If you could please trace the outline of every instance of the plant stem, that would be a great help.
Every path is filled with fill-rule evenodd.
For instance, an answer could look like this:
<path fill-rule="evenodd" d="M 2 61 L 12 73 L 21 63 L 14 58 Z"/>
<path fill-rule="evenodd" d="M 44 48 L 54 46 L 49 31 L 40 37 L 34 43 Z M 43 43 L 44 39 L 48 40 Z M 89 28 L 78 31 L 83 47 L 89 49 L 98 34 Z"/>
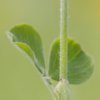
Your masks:
<path fill-rule="evenodd" d="M 68 62 L 67 57 L 67 51 L 68 53 L 67 44 L 67 0 L 60 0 L 60 79 L 67 79 L 67 60 Z"/>
<path fill-rule="evenodd" d="M 54 91 L 55 95 L 55 99 L 53 100 L 70 100 L 69 89 L 69 84 L 67 78 L 67 68 L 68 66 L 67 67 L 68 62 L 67 64 L 68 60 L 67 58 L 68 56 L 68 50 L 67 35 L 67 27 L 68 29 L 67 24 L 67 0 L 60 0 L 60 77 L 59 81 L 56 86 Z"/>
<path fill-rule="evenodd" d="M 55 88 L 55 100 L 70 100 L 69 91 L 69 86 L 67 78 L 67 66 L 68 58 L 67 60 L 68 54 L 68 50 L 67 35 L 67 0 L 60 0 L 60 79 L 58 83 Z"/>

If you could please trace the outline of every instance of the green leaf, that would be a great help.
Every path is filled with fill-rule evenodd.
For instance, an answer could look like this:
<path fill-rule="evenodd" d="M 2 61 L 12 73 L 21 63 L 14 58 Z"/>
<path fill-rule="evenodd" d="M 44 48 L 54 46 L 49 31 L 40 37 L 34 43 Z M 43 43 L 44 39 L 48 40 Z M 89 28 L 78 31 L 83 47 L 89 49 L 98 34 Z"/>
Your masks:
<path fill-rule="evenodd" d="M 10 30 L 9 35 L 13 43 L 25 52 L 27 52 L 25 53 L 29 55 L 28 56 L 32 59 L 36 66 L 38 70 L 42 73 L 44 73 L 45 68 L 45 64 L 44 60 L 43 51 L 41 39 L 39 35 L 31 26 L 23 24 L 23 25 L 16 26 Z"/>
<path fill-rule="evenodd" d="M 91 60 L 82 49 L 79 44 L 77 44 L 74 40 L 70 39 L 68 39 L 68 68 L 66 66 L 66 70 L 68 69 L 68 80 L 70 84 L 79 84 L 84 82 L 88 79 L 89 79 L 93 71 L 93 65 Z M 52 45 L 50 57 L 49 69 L 49 73 L 50 77 L 54 80 L 57 80 L 58 82 L 59 78 L 59 61 L 60 53 L 59 55 L 60 47 L 60 39 L 56 39 L 53 43 Z"/>

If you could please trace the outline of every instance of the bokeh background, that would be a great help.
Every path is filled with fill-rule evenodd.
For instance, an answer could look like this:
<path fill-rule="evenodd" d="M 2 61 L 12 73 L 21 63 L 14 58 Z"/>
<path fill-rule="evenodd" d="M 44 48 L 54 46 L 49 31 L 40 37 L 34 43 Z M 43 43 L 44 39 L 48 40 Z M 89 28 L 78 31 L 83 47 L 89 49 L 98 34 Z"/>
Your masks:
<path fill-rule="evenodd" d="M 36 69 L 33 68 L 33 66 L 27 58 L 22 55 L 10 42 L 7 37 L 6 32 L 15 25 L 24 23 L 32 25 L 40 34 L 42 38 L 45 54 L 46 60 L 49 54 L 49 47 L 51 43 L 55 38 L 59 36 L 59 0 L 0 0 L 0 100 L 53 100 L 53 98 L 44 85 L 42 80 L 39 75 L 39 74 Z M 78 85 L 71 85 L 72 95 L 72 100 L 100 100 L 100 1 L 98 0 L 69 0 L 69 17 L 70 15 L 69 24 L 69 36 L 73 38 L 82 45 L 82 48 L 91 56 L 94 61 L 95 68 L 94 69 L 94 73 L 89 81 L 85 82 L 84 84 Z M 48 62 L 47 59 L 46 62 Z"/>

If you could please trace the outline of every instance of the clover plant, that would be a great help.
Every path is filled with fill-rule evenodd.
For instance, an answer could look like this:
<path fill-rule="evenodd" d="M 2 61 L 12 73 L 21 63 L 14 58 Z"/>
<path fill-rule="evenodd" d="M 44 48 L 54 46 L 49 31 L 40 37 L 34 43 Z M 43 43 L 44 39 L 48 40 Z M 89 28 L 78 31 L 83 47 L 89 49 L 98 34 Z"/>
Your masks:
<path fill-rule="evenodd" d="M 49 62 L 48 68 L 50 69 L 48 70 L 46 69 L 44 56 L 43 52 L 42 41 L 40 36 L 36 30 L 31 26 L 26 24 L 16 26 L 11 29 L 8 34 L 12 42 L 29 56 L 30 60 L 32 60 L 35 65 L 35 66 L 40 73 L 44 80 L 44 84 L 46 82 L 47 89 L 51 92 L 54 99 L 55 100 L 70 100 L 70 92 L 69 94 L 70 89 L 70 87 L 69 89 L 70 84 L 77 85 L 75 84 L 80 84 L 88 80 L 93 72 L 93 64 L 90 57 L 88 56 L 77 42 L 70 38 L 68 38 L 68 34 L 67 17 L 67 8 L 68 4 L 67 0 L 60 0 L 60 37 L 59 37 L 56 39 L 54 41 L 51 46 Z"/>

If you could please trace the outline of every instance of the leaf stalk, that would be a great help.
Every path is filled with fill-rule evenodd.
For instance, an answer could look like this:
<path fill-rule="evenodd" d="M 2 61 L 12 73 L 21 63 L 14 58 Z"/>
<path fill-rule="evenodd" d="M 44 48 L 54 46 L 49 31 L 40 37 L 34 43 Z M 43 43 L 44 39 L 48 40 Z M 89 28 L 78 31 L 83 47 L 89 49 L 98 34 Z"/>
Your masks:
<path fill-rule="evenodd" d="M 67 10 L 66 12 L 67 8 L 67 0 L 60 0 L 60 79 L 67 79 L 67 60 L 68 62 L 67 55 L 68 51 L 67 42 Z"/>

